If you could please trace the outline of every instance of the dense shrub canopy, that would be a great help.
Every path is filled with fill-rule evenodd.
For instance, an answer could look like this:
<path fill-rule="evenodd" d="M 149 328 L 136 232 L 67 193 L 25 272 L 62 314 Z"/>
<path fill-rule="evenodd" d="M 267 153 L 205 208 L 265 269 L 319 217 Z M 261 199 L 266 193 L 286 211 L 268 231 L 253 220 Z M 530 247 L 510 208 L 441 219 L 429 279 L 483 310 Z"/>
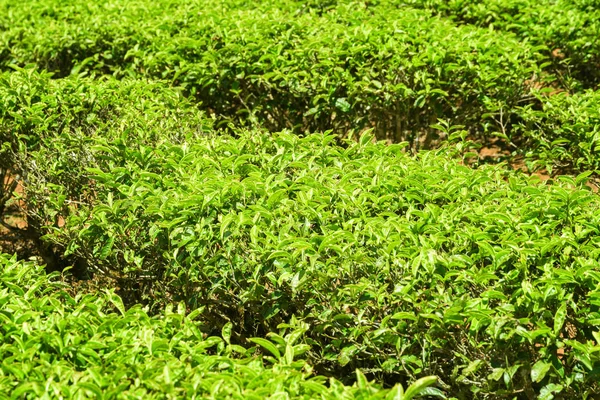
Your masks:
<path fill-rule="evenodd" d="M 0 380 L 0 398 L 133 398 L 172 398 L 191 397 L 245 399 L 283 398 L 328 399 L 382 399 L 403 398 L 401 386 L 385 391 L 371 384 L 359 372 L 357 384 L 349 388 L 334 379 L 326 380 L 321 377 L 310 377 L 310 366 L 299 358 L 308 346 L 294 343 L 303 332 L 299 329 L 277 338 L 281 339 L 285 356 L 265 362 L 251 355 L 256 351 L 231 344 L 228 337 L 205 336 L 196 320 L 199 310 L 186 315 L 185 308 L 169 308 L 159 315 L 150 318 L 139 306 L 125 310 L 120 298 L 110 291 L 102 294 L 70 296 L 54 276 L 46 276 L 42 268 L 0 255 L 0 354 L 2 361 Z M 407 390 L 406 394 L 416 393 L 432 381 L 421 380 Z M 279 342 L 267 342 L 266 346 L 278 352 Z"/>
<path fill-rule="evenodd" d="M 389 398 L 408 400 L 418 395 L 457 399 L 536 398 L 594 398 L 600 394 L 599 322 L 600 201 L 594 187 L 598 162 L 597 21 L 594 1 L 336 1 L 190 2 L 0 1 L 0 251 L 10 242 L 25 261 L 0 253 L 0 398 L 166 398 Z M 523 166 L 542 171 L 546 181 L 514 170 Z"/>

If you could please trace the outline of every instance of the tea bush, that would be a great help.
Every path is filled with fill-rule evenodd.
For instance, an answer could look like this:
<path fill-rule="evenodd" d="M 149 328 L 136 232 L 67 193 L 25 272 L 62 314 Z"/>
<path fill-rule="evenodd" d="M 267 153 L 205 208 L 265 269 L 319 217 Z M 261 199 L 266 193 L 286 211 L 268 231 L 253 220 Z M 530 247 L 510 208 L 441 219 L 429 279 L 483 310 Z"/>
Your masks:
<path fill-rule="evenodd" d="M 359 2 L 338 5 L 328 12 L 316 12 L 314 8 L 284 1 L 245 5 L 229 0 L 214 4 L 170 2 L 136 2 L 126 7 L 117 2 L 110 5 L 98 2 L 17 2 L 5 0 L 4 6 L 11 9 L 5 14 L 0 45 L 0 63 L 5 69 L 15 65 L 24 66 L 32 63 L 61 77 L 74 73 L 161 78 L 182 86 L 207 110 L 224 121 L 263 126 L 272 131 L 286 129 L 315 132 L 333 129 L 342 136 L 374 126 L 379 138 L 394 141 L 408 140 L 416 147 L 430 147 L 439 137 L 429 126 L 441 117 L 467 126 L 475 133 L 482 134 L 494 121 L 481 116 L 503 110 L 507 116 L 514 107 L 529 98 L 529 86 L 541 78 L 539 49 L 522 42 L 512 35 L 466 26 L 457 26 L 446 19 L 431 16 L 431 12 L 382 4 L 374 6 Z"/>
<path fill-rule="evenodd" d="M 410 399 L 424 391 L 435 381 L 435 377 L 425 378 L 412 385 L 404 392 L 401 386 L 386 391 L 371 383 L 359 372 L 357 383 L 350 388 L 333 379 L 312 376 L 310 365 L 300 358 L 309 346 L 295 343 L 303 335 L 300 329 L 277 337 L 283 340 L 284 357 L 263 359 L 256 352 L 258 346 L 247 349 L 229 343 L 228 337 L 207 336 L 195 320 L 201 311 L 185 314 L 185 308 L 168 308 L 159 315 L 151 317 L 139 306 L 125 310 L 120 298 L 111 291 L 94 295 L 69 295 L 65 285 L 60 283 L 56 274 L 47 276 L 41 267 L 32 263 L 18 262 L 13 258 L 0 254 L 0 379 L 0 399 L 82 398 L 167 398 L 272 399 L 289 398 L 322 399 Z M 266 342 L 266 346 L 277 351 L 278 343 Z"/>
<path fill-rule="evenodd" d="M 13 184 L 22 183 L 25 187 L 29 211 L 27 221 L 30 229 L 27 235 L 39 240 L 42 226 L 59 223 L 56 218 L 38 214 L 37 210 L 45 207 L 45 194 L 51 185 L 60 184 L 71 205 L 75 206 L 93 194 L 93 189 L 82 173 L 85 166 L 98 165 L 86 148 L 91 137 L 99 136 L 109 140 L 125 138 L 124 145 L 164 142 L 179 143 L 204 134 L 212 129 L 212 121 L 184 98 L 179 91 L 158 82 L 77 79 L 51 80 L 48 73 L 37 73 L 34 69 L 0 75 L 0 175 L 13 177 Z M 0 192 L 0 210 L 16 199 L 12 195 L 15 185 L 2 185 Z M 45 261 L 54 266 L 57 261 L 52 249 L 38 242 L 45 255 Z M 27 157 L 42 148 L 47 159 L 41 160 L 43 167 L 35 164 Z"/>
<path fill-rule="evenodd" d="M 183 301 L 190 309 L 204 309 L 197 318 L 215 334 L 230 323 L 235 343 L 245 343 L 249 336 L 261 336 L 294 319 L 309 324 L 307 355 L 318 372 L 346 376 L 356 368 L 392 383 L 415 379 L 422 374 L 439 376 L 447 393 L 458 396 L 482 396 L 493 393 L 597 393 L 596 327 L 598 316 L 595 297 L 599 216 L 597 197 L 583 185 L 586 175 L 547 186 L 494 166 L 473 170 L 456 162 L 445 150 L 409 157 L 399 145 L 371 144 L 369 135 L 343 148 L 331 144 L 335 137 L 315 135 L 302 139 L 290 134 L 240 133 L 239 139 L 210 135 L 185 144 L 128 145 L 94 136 L 85 148 L 102 168 L 87 168 L 84 175 L 93 187 L 94 196 L 73 208 L 61 184 L 46 185 L 44 207 L 37 212 L 51 220 L 60 214 L 65 220 L 64 228 L 48 227 L 46 238 L 63 251 L 84 261 L 93 272 L 115 279 L 119 287 L 149 304 Z M 29 155 L 40 170 L 51 170 L 56 156 L 48 157 L 52 149 L 41 149 Z"/>
<path fill-rule="evenodd" d="M 520 126 L 513 134 L 514 138 L 524 138 L 530 142 L 525 148 L 526 156 L 537 164 L 545 167 L 550 171 L 557 169 L 565 171 L 575 171 L 596 170 L 600 169 L 599 147 L 600 135 L 600 92 L 590 90 L 572 95 L 564 93 L 552 96 L 538 95 L 541 107 L 527 106 L 518 111 L 521 121 Z"/>
<path fill-rule="evenodd" d="M 72 77 L 65 79 L 52 79 L 50 74 L 30 69 L 0 75 L 0 138 L 6 155 L 0 159 L 0 169 L 7 171 L 18 161 L 7 153 L 8 145 L 15 152 L 18 147 L 34 150 L 41 140 L 52 141 L 58 135 L 68 136 L 75 130 L 85 131 L 87 135 L 96 135 L 111 138 L 118 137 L 122 131 L 136 131 L 130 142 L 154 143 L 158 141 L 182 142 L 211 131 L 214 126 L 214 119 L 208 117 L 183 95 L 180 89 L 170 87 L 168 82 L 126 79 L 118 80 L 110 78 L 96 79 Z M 549 95 L 545 92 L 533 91 L 535 102 L 514 108 L 513 123 L 510 129 L 494 133 L 510 144 L 514 157 L 523 156 L 535 166 L 545 167 L 549 170 L 570 171 L 582 171 L 598 168 L 595 134 L 598 128 L 597 106 L 598 102 L 596 92 L 590 91 L 569 95 L 565 93 Z M 79 156 L 69 161 L 68 171 L 75 166 L 92 162 Z M 446 136 L 452 133 L 438 124 L 430 128 Z M 8 187 L 0 198 L 7 202 L 12 191 Z M 74 189 L 82 187 L 74 181 L 71 185 Z M 500 115 L 489 116 L 500 121 Z"/>
<path fill-rule="evenodd" d="M 513 32 L 533 44 L 546 46 L 546 52 L 563 84 L 590 87 L 596 87 L 600 81 L 600 44 L 598 40 L 600 33 L 600 9 L 593 1 L 547 0 L 543 1 L 521 0 L 487 0 L 483 1 L 457 0 L 399 0 L 397 4 L 425 8 L 467 24 Z M 575 77 L 579 82 L 570 82 L 570 77 Z"/>

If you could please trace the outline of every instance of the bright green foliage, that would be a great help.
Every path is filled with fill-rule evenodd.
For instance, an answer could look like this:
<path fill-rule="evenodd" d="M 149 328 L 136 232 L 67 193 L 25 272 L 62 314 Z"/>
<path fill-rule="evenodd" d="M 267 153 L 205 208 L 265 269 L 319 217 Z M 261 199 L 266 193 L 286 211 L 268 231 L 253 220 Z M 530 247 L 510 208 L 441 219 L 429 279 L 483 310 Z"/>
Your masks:
<path fill-rule="evenodd" d="M 52 80 L 50 74 L 28 69 L 0 75 L 0 107 L 1 117 L 0 138 L 4 149 L 10 148 L 14 151 L 25 153 L 36 149 L 46 139 L 73 133 L 85 136 L 102 136 L 108 139 L 119 136 L 123 131 L 136 138 L 136 143 L 181 142 L 212 130 L 210 120 L 192 104 L 184 98 L 179 89 L 172 88 L 159 81 L 100 79 L 70 79 Z"/>
<path fill-rule="evenodd" d="M 28 215 L 55 250 L 68 261 L 115 280 L 123 294 L 161 309 L 163 303 L 183 301 L 190 309 L 204 309 L 198 318 L 212 334 L 220 334 L 225 326 L 234 343 L 247 344 L 250 337 L 261 337 L 296 318 L 293 328 L 309 323 L 307 355 L 317 370 L 348 377 L 357 368 L 395 383 L 415 379 L 422 374 L 438 374 L 450 394 L 549 390 L 560 384 L 564 393 L 596 391 L 595 327 L 600 317 L 595 304 L 599 211 L 598 197 L 581 187 L 585 174 L 577 182 L 543 186 L 497 168 L 472 170 L 455 162 L 452 151 L 425 152 L 414 158 L 404 153 L 402 145 L 371 144 L 368 136 L 338 148 L 332 135 L 299 138 L 290 134 L 267 135 L 259 132 L 240 132 L 238 139 L 197 130 L 206 121 L 177 92 L 155 83 L 147 87 L 144 82 L 110 80 L 93 85 L 86 78 L 51 81 L 26 71 L 10 74 L 4 84 L 2 127 L 18 161 L 14 166 L 23 177 Z M 113 113 L 96 112 L 110 106 Z M 568 349 L 560 358 L 557 348 Z"/>
<path fill-rule="evenodd" d="M 48 239 L 79 258 L 98 273 L 114 277 L 125 292 L 142 294 L 146 301 L 183 301 L 190 307 L 205 310 L 197 317 L 216 333 L 229 323 L 237 341 L 271 331 L 294 318 L 310 324 L 308 333 L 313 350 L 307 354 L 317 368 L 344 375 L 358 367 L 396 382 L 423 374 L 439 375 L 451 394 L 550 390 L 548 385 L 561 385 L 564 394 L 597 390 L 595 335 L 599 315 L 596 304 L 597 288 L 599 205 L 597 197 L 580 185 L 585 178 L 545 187 L 496 168 L 471 170 L 444 155 L 424 152 L 414 159 L 403 153 L 401 145 L 371 144 L 368 135 L 344 148 L 332 145 L 333 136 L 311 136 L 302 140 L 292 134 L 265 135 L 253 132 L 237 139 L 209 136 L 184 145 L 128 146 L 96 137 L 85 149 L 102 167 L 87 169 L 86 177 L 93 180 L 95 197 L 76 208 L 69 206 L 60 186 L 50 186 L 43 213 L 64 215 L 66 227 L 49 231 Z M 49 169 L 44 149 L 31 155 L 40 169 Z M 532 369 L 539 359 L 553 368 Z M 556 350 L 567 348 L 562 358 Z"/>
<path fill-rule="evenodd" d="M 156 397 L 388 398 L 409 399 L 419 394 L 466 399 L 513 398 L 594 398 L 600 395 L 600 198 L 585 185 L 592 171 L 544 183 L 500 166 L 469 167 L 471 142 L 443 145 L 444 138 L 468 138 L 482 145 L 495 135 L 530 163 L 557 171 L 597 168 L 598 93 L 592 90 L 577 93 L 570 72 L 584 85 L 595 85 L 595 1 L 415 1 L 350 2 L 333 0 L 244 2 L 239 0 L 205 1 L 0 1 L 0 144 L 0 219 L 6 204 L 20 204 L 29 228 L 23 231 L 50 271 L 72 266 L 75 276 L 111 284 L 117 290 L 77 295 L 33 264 L 0 257 L 0 395 L 77 398 L 89 396 L 137 398 Z M 442 144 L 439 150 L 410 154 L 406 151 Z M 368 381 L 373 378 L 393 389 L 383 390 Z M 551 58 L 557 78 L 545 71 Z M 540 89 L 551 81 L 564 88 Z M 227 123 L 227 134 L 214 129 Z M 326 132 L 301 137 L 307 131 Z M 568 60 L 554 51 L 559 46 Z"/>
<path fill-rule="evenodd" d="M 201 309 L 186 315 L 185 308 L 169 309 L 152 318 L 139 306 L 125 310 L 120 298 L 110 291 L 101 294 L 72 296 L 65 291 L 66 286 L 58 282 L 55 275 L 46 276 L 42 268 L 32 263 L 23 263 L 0 253 L 0 399 L 82 399 L 86 398 L 111 399 L 185 398 L 278 399 L 300 398 L 309 399 L 411 399 L 435 382 L 435 378 L 423 378 L 408 388 L 404 396 L 401 385 L 389 390 L 383 390 L 372 384 L 358 371 L 358 382 L 350 388 L 333 379 L 311 376 L 311 366 L 297 356 L 309 346 L 293 344 L 303 332 L 296 331 L 284 336 L 285 357 L 266 363 L 255 355 L 256 351 L 229 344 L 227 339 L 206 335 L 197 320 Z"/>
<path fill-rule="evenodd" d="M 30 210 L 28 224 L 36 229 L 57 220 L 51 215 L 40 216 L 34 210 L 46 207 L 44 194 L 47 185 L 59 183 L 74 206 L 86 200 L 94 190 L 82 174 L 84 167 L 96 163 L 86 148 L 91 137 L 102 137 L 108 140 L 122 139 L 124 145 L 153 144 L 162 142 L 179 143 L 202 135 L 211 130 L 212 122 L 184 98 L 179 91 L 157 82 L 106 79 L 93 82 L 88 79 L 51 80 L 48 74 L 28 70 L 0 75 L 0 172 L 12 171 L 12 175 L 19 176 L 27 182 L 27 194 Z M 33 165 L 27 155 L 41 148 L 44 150 L 42 163 L 50 163 L 46 169 Z M 0 209 L 9 199 L 13 190 L 9 187 L 0 192 Z"/>
<path fill-rule="evenodd" d="M 583 86 L 592 87 L 600 83 L 600 40 L 600 8 L 596 1 L 549 0 L 399 0 L 393 3 L 429 9 L 435 13 L 451 17 L 460 22 L 512 32 L 536 45 L 543 45 L 563 84 L 568 82 L 573 75 Z"/>
<path fill-rule="evenodd" d="M 523 140 L 528 142 L 523 148 L 528 159 L 536 160 L 535 164 L 546 167 L 550 172 L 554 168 L 563 170 L 600 170 L 600 91 L 586 91 L 572 95 L 562 94 L 550 96 L 538 95 L 542 107 L 527 106 L 517 112 L 522 121 L 520 125 L 511 136 L 516 140 Z"/>
<path fill-rule="evenodd" d="M 431 16 L 431 12 L 382 4 L 373 6 L 362 2 L 340 4 L 328 12 L 287 1 L 251 2 L 247 5 L 233 1 L 210 2 L 144 1 L 121 3 L 59 1 L 5 2 L 6 12 L 0 47 L 0 64 L 5 68 L 33 63 L 62 77 L 74 72 L 158 78 L 183 86 L 203 107 L 224 121 L 261 125 L 272 131 L 287 129 L 312 132 L 333 129 L 342 136 L 375 126 L 378 138 L 395 141 L 410 140 L 416 146 L 428 146 L 438 135 L 428 127 L 439 118 L 452 119 L 454 123 L 467 124 L 474 133 L 482 133 L 493 120 L 482 120 L 483 114 L 510 110 L 528 95 L 530 84 L 540 77 L 538 49 L 520 42 L 512 35 L 466 26 L 457 26 L 448 20 Z"/>

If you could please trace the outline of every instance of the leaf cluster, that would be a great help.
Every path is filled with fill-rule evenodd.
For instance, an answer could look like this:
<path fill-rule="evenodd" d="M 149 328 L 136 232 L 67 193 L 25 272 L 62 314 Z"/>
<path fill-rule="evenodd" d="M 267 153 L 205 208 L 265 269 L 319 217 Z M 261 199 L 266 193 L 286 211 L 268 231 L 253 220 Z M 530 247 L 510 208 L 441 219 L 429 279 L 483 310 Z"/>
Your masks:
<path fill-rule="evenodd" d="M 546 0 L 541 1 L 523 0 L 487 0 L 483 1 L 459 0 L 400 0 L 395 3 L 402 6 L 407 5 L 430 10 L 437 14 L 448 16 L 456 21 L 506 32 L 512 32 L 534 45 L 545 46 L 544 52 L 561 82 L 568 86 L 594 88 L 600 83 L 600 75 L 597 68 L 600 63 L 600 43 L 598 39 L 600 32 L 600 10 L 596 1 Z"/>
<path fill-rule="evenodd" d="M 534 165 L 544 167 L 550 172 L 554 169 L 565 171 L 592 171 L 600 169 L 599 151 L 600 129 L 600 92 L 588 90 L 571 95 L 564 93 L 548 97 L 542 93 L 537 94 L 540 106 L 529 105 L 518 110 L 517 112 L 521 121 L 514 131 L 511 137 L 525 139 L 529 143 L 522 148 L 527 159 L 531 160 Z"/>
<path fill-rule="evenodd" d="M 81 170 L 87 166 L 97 166 L 98 162 L 87 148 L 94 137 L 102 137 L 123 147 L 142 144 L 154 144 L 162 142 L 181 143 L 212 131 L 213 122 L 185 98 L 180 91 L 158 81 L 101 79 L 93 81 L 85 78 L 77 79 L 53 80 L 48 73 L 28 69 L 0 75 L 0 169 L 6 177 L 11 176 L 17 178 L 15 182 L 24 184 L 29 207 L 28 224 L 37 231 L 44 225 L 57 224 L 57 215 L 46 214 L 42 217 L 37 210 L 45 207 L 48 187 L 59 184 L 62 190 L 58 197 L 68 198 L 70 202 L 65 209 L 84 203 L 93 195 L 93 183 L 85 179 Z M 0 208 L 12 198 L 14 187 L 2 185 Z M 29 155 L 38 154 L 43 165 L 50 164 L 42 168 Z"/>

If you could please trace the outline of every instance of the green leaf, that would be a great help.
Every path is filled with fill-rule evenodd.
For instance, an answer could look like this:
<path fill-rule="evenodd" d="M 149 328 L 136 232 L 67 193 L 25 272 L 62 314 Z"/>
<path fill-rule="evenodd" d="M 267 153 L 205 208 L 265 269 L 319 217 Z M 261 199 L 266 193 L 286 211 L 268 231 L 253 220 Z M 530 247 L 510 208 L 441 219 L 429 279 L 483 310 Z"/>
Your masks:
<path fill-rule="evenodd" d="M 396 384 L 389 392 L 386 397 L 386 400 L 403 400 L 405 399 L 404 394 L 404 390 L 401 384 Z"/>
<path fill-rule="evenodd" d="M 113 247 L 115 240 L 115 236 L 110 236 L 102 248 L 98 256 L 100 260 L 106 260 L 110 254 Z"/>
<path fill-rule="evenodd" d="M 294 359 L 295 354 L 294 353 L 294 347 L 288 343 L 285 347 L 285 351 L 283 359 L 285 365 L 291 365 Z"/>
<path fill-rule="evenodd" d="M 267 340 L 262 338 L 258 338 L 257 337 L 248 339 L 251 342 L 255 343 L 259 345 L 271 353 L 278 360 L 282 359 L 281 358 L 281 354 L 280 352 L 274 344 Z"/>
<path fill-rule="evenodd" d="M 533 366 L 531 370 L 531 378 L 533 382 L 541 382 L 544 378 L 549 370 L 550 370 L 551 364 L 549 363 L 544 362 L 543 360 L 538 360 Z"/>
<path fill-rule="evenodd" d="M 427 388 L 433 385 L 437 382 L 438 378 L 435 376 L 428 376 L 419 379 L 413 383 L 407 388 L 404 396 L 404 400 L 410 400 L 419 395 Z"/>
<path fill-rule="evenodd" d="M 106 294 L 107 298 L 112 305 L 122 314 L 120 315 L 125 315 L 126 311 L 122 300 L 121 297 L 116 294 L 111 290 L 107 289 L 104 289 L 104 293 Z"/>
<path fill-rule="evenodd" d="M 76 386 L 81 389 L 92 392 L 96 397 L 97 399 L 101 399 L 104 397 L 101 389 L 95 384 L 91 382 L 78 382 Z"/>
<path fill-rule="evenodd" d="M 354 372 L 356 373 L 357 385 L 358 388 L 363 390 L 368 388 L 369 386 L 368 380 L 367 379 L 363 373 L 358 369 Z"/>
<path fill-rule="evenodd" d="M 231 344 L 231 337 L 233 325 L 230 321 L 223 326 L 223 327 L 221 331 L 223 339 L 227 344 Z"/>
<path fill-rule="evenodd" d="M 431 386 L 426 388 L 425 388 L 420 392 L 420 396 L 425 396 L 436 397 L 444 399 L 447 399 L 447 397 L 444 393 L 444 392 L 437 388 Z"/>
<path fill-rule="evenodd" d="M 563 302 L 559 307 L 556 312 L 554 318 L 554 333 L 557 337 L 558 336 L 564 325 L 567 315 L 567 303 Z"/>
<path fill-rule="evenodd" d="M 354 355 L 358 350 L 355 345 L 349 345 L 351 346 L 344 347 L 340 352 L 338 356 L 338 361 L 342 367 L 343 366 L 344 366 L 351 362 Z"/>
<path fill-rule="evenodd" d="M 406 319 L 416 321 L 418 321 L 418 319 L 414 314 L 406 312 L 398 312 L 394 314 L 393 314 L 391 318 L 391 319 L 398 320 L 402 320 Z"/>
<path fill-rule="evenodd" d="M 496 381 L 500 380 L 503 376 L 505 372 L 505 369 L 503 368 L 494 368 L 490 374 L 487 377 L 488 380 Z"/>
<path fill-rule="evenodd" d="M 563 386 L 562 385 L 554 384 L 551 383 L 543 387 L 540 391 L 540 393 L 538 397 L 538 400 L 550 400 L 554 399 L 554 394 L 559 393 L 563 390 Z"/>
<path fill-rule="evenodd" d="M 338 98 L 335 103 L 336 108 L 337 108 L 343 112 L 347 113 L 348 112 L 351 110 L 351 104 L 345 99 L 347 98 Z"/>

